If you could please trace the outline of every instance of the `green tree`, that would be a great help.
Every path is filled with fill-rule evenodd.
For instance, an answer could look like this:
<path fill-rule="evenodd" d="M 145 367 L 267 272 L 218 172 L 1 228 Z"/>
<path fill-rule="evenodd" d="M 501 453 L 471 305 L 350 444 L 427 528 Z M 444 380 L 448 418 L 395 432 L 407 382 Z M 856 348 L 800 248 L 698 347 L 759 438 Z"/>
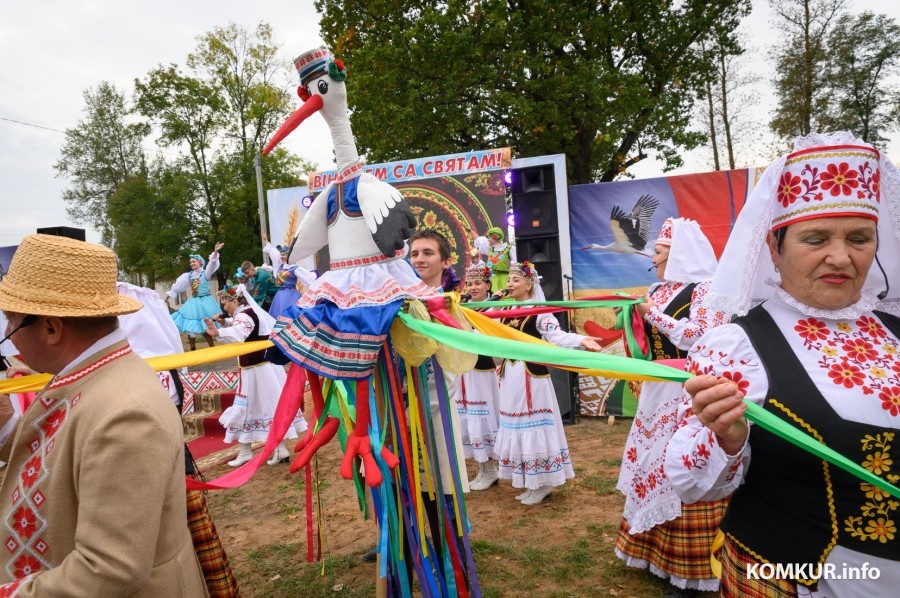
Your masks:
<path fill-rule="evenodd" d="M 746 0 L 625 0 L 538 2 L 531 0 L 498 0 L 431 2 L 420 0 L 387 0 L 375 3 L 359 0 L 317 0 L 324 40 L 349 67 L 348 83 L 353 125 L 361 152 L 376 161 L 510 145 L 521 157 L 564 152 L 572 182 L 610 181 L 653 151 L 671 168 L 681 164 L 679 149 L 696 147 L 704 136 L 689 129 L 692 109 L 712 68 L 710 57 L 699 51 L 699 42 L 718 22 L 734 28 L 750 6 Z"/>
<path fill-rule="evenodd" d="M 825 127 L 836 130 L 850 130 L 863 140 L 875 144 L 886 142 L 885 134 L 898 129 L 900 123 L 890 112 L 900 104 L 900 95 L 892 78 L 900 69 L 900 26 L 892 19 L 886 16 L 865 12 L 858 15 L 843 15 L 836 24 L 829 39 L 830 57 L 829 84 L 834 110 L 825 120 Z"/>
<path fill-rule="evenodd" d="M 781 43 L 771 51 L 775 62 L 775 89 L 778 102 L 770 127 L 775 134 L 785 139 L 806 135 L 822 128 L 832 109 L 832 99 L 828 83 L 830 59 L 829 36 L 837 20 L 843 13 L 847 0 L 783 0 L 771 3 L 776 16 L 773 26 L 780 32 Z"/>
<path fill-rule="evenodd" d="M 187 203 L 190 196 L 190 175 L 158 159 L 152 167 L 130 177 L 120 184 L 110 198 L 108 206 L 108 218 L 110 227 L 116 232 L 113 247 L 119 258 L 122 269 L 141 285 L 152 287 L 158 278 L 173 278 L 184 269 L 186 262 L 184 255 L 193 251 L 192 224 Z"/>
<path fill-rule="evenodd" d="M 131 121 L 132 111 L 123 93 L 108 82 L 102 81 L 94 88 L 84 90 L 84 118 L 65 132 L 65 140 L 60 151 L 60 158 L 54 166 L 58 176 L 68 179 L 70 186 L 63 191 L 63 198 L 67 205 L 67 212 L 76 222 L 88 223 L 100 232 L 104 243 L 112 244 L 113 232 L 107 220 L 107 204 L 120 184 L 140 171 L 145 159 L 142 143 L 150 132 L 147 123 Z"/>
<path fill-rule="evenodd" d="M 197 246 L 203 248 L 221 240 L 227 243 L 224 255 L 239 261 L 246 259 L 258 261 L 261 254 L 257 192 L 253 160 L 269 137 L 290 112 L 286 90 L 289 73 L 287 65 L 276 59 L 278 47 L 272 43 L 270 26 L 261 23 L 253 32 L 232 24 L 200 36 L 196 50 L 187 57 L 188 74 L 174 65 L 158 67 L 136 83 L 138 110 L 159 127 L 161 145 L 184 152 L 184 166 L 191 175 L 191 194 Z M 298 184 L 294 168 L 301 166 L 300 161 L 287 155 L 283 149 L 263 158 L 262 170 L 266 186 L 271 187 L 286 181 Z M 231 272 L 219 271 L 220 283 Z"/>

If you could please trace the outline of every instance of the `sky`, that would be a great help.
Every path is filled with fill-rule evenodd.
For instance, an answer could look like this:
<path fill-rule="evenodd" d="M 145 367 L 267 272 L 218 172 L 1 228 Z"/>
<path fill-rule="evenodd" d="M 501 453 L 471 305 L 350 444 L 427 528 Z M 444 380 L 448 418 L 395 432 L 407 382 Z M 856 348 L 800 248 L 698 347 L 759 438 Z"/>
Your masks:
<path fill-rule="evenodd" d="M 37 228 L 63 225 L 87 228 L 68 219 L 61 196 L 67 181 L 57 178 L 53 166 L 58 160 L 65 129 L 74 127 L 83 116 L 83 91 L 107 80 L 130 95 L 135 78 L 142 78 L 157 65 L 173 63 L 183 67 L 188 54 L 195 49 L 198 36 L 233 22 L 252 30 L 260 21 L 270 24 L 285 61 L 322 44 L 318 18 L 312 0 L 256 0 L 252 2 L 231 0 L 134 0 L 127 2 L 108 0 L 40 0 L 36 2 L 7 2 L 0 25 L 0 90 L 0 209 L 0 247 L 14 245 Z M 311 118 L 281 144 L 287 149 L 325 169 L 333 167 L 331 139 L 323 118 Z M 765 47 L 773 42 L 777 33 L 771 25 L 771 14 L 767 0 L 754 0 L 754 10 L 742 26 L 760 58 L 751 66 L 767 79 Z M 873 10 L 900 20 L 900 4 L 873 0 L 855 0 L 852 11 Z M 695 151 L 685 154 L 685 166 L 672 173 L 677 174 L 710 170 L 708 152 Z M 628 171 L 638 179 L 664 175 L 659 162 L 649 158 Z M 775 101 L 767 85 L 762 85 L 758 112 L 761 123 L 768 123 L 768 113 Z M 900 156 L 900 135 L 895 135 L 885 149 L 889 155 Z M 88 240 L 99 243 L 99 235 L 88 228 Z M 151 152 L 159 150 L 151 141 L 145 148 Z"/>

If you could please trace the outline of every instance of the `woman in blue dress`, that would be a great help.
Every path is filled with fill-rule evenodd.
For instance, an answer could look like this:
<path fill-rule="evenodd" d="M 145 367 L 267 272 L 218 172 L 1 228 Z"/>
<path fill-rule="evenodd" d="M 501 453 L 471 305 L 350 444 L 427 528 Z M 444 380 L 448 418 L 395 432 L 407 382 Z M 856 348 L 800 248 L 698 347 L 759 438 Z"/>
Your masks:
<path fill-rule="evenodd" d="M 269 314 L 276 318 L 281 315 L 284 310 L 293 305 L 301 298 L 303 292 L 315 279 L 315 275 L 307 269 L 295 264 L 288 264 L 288 254 L 291 248 L 284 246 L 273 246 L 263 234 L 264 247 L 263 251 L 269 256 L 273 266 L 277 286 L 277 290 L 269 310 Z"/>
<path fill-rule="evenodd" d="M 220 313 L 221 309 L 217 300 L 210 294 L 210 281 L 219 267 L 219 251 L 225 244 L 221 242 L 217 242 L 207 264 L 200 254 L 190 254 L 190 271 L 182 274 L 167 293 L 166 303 L 169 304 L 169 299 L 177 297 L 178 293 L 189 292 L 189 297 L 179 310 L 171 315 L 180 332 L 187 334 L 191 351 L 196 349 L 195 337 L 201 333 L 211 348 L 215 343 L 212 337 L 207 333 L 203 318 L 210 318 Z"/>

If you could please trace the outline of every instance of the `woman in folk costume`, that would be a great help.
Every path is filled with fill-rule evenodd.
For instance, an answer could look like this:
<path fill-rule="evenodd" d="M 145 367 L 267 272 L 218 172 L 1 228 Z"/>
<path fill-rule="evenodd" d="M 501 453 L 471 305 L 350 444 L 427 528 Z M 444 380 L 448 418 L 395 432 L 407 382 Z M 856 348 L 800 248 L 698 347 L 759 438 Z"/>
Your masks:
<path fill-rule="evenodd" d="M 263 236 L 264 245 L 263 250 L 270 257 L 275 275 L 277 290 L 269 310 L 269 314 L 276 318 L 287 308 L 294 305 L 300 300 L 303 290 L 309 287 L 315 279 L 315 275 L 307 269 L 295 264 L 288 263 L 288 256 L 291 248 L 287 245 L 274 246 Z"/>
<path fill-rule="evenodd" d="M 746 401 L 752 401 L 783 422 L 796 426 L 870 472 L 897 484 L 900 443 L 896 442 L 900 419 L 900 295 L 894 281 L 900 280 L 900 177 L 896 168 L 873 147 L 847 133 L 798 137 L 793 152 L 770 165 L 754 188 L 735 225 L 710 288 L 707 304 L 740 315 L 733 323 L 710 330 L 690 349 L 688 367 L 699 376 L 686 382 L 679 426 L 666 451 L 665 473 L 685 503 L 731 496 L 721 527 L 723 544 L 716 555 L 722 564 L 721 593 L 725 597 L 786 596 L 846 597 L 896 595 L 900 582 L 900 542 L 897 535 L 898 501 L 887 493 L 745 420 Z M 766 579 L 749 574 L 763 563 L 807 565 L 803 569 Z M 832 566 L 836 572 L 878 570 L 879 574 L 834 579 L 822 573 Z"/>
<path fill-rule="evenodd" d="M 286 379 L 284 368 L 267 361 L 264 356 L 265 349 L 239 357 L 240 371 L 240 381 L 233 405 L 223 412 L 219 420 L 226 429 L 225 442 L 237 441 L 241 449 L 234 460 L 227 462 L 230 466 L 237 467 L 251 460 L 253 456 L 251 446 L 253 441 L 265 441 L 268 436 L 277 404 Z M 242 284 L 237 287 L 230 287 L 219 293 L 225 310 L 231 317 L 222 328 L 217 329 L 212 319 L 206 319 L 208 333 L 227 342 L 249 342 L 267 339 L 275 320 L 257 305 Z M 298 433 L 307 430 L 307 423 L 299 410 L 284 438 L 297 439 Z M 280 443 L 267 463 L 272 466 L 289 457 L 289 451 Z"/>
<path fill-rule="evenodd" d="M 616 554 L 629 566 L 648 569 L 671 584 L 662 595 L 668 597 L 689 596 L 698 591 L 715 591 L 719 586 L 708 561 L 712 546 L 727 499 L 682 506 L 680 499 L 666 479 L 663 470 L 666 447 L 676 427 L 676 411 L 681 402 L 682 388 L 680 383 L 643 383 L 638 408 L 626 443 L 617 489 L 627 497 L 616 545 Z M 636 306 L 645 323 L 645 332 L 651 344 L 652 358 L 657 360 L 683 357 L 694 342 L 709 329 L 728 323 L 727 314 L 703 307 L 702 303 L 716 268 L 715 252 L 697 222 L 682 218 L 669 218 L 663 223 L 656 244 L 653 261 L 659 281 L 648 290 L 647 301 Z"/>
<path fill-rule="evenodd" d="M 495 484 L 499 478 L 498 464 L 494 452 L 498 426 L 499 386 L 496 366 L 492 357 L 479 355 L 474 369 L 461 375 L 460 385 L 456 397 L 456 404 L 460 422 L 463 450 L 466 459 L 474 459 L 477 464 L 477 475 L 469 485 L 470 489 L 476 491 L 485 490 Z M 491 289 L 491 269 L 485 265 L 475 265 L 466 269 L 465 274 L 466 289 L 473 302 L 486 301 Z"/>
<path fill-rule="evenodd" d="M 500 479 L 511 479 L 513 487 L 527 490 L 515 498 L 525 505 L 538 505 L 556 488 L 575 476 L 556 397 L 547 366 L 505 359 L 500 366 L 500 399 L 499 426 L 494 453 L 500 464 Z M 565 348 L 583 348 L 596 351 L 602 350 L 592 338 L 562 331 L 556 318 L 551 313 L 521 318 L 503 318 L 503 323 L 522 332 Z M 530 262 L 524 262 L 511 265 L 508 284 L 509 297 L 516 301 L 544 301 L 545 297 L 539 283 L 538 273 Z"/>
<path fill-rule="evenodd" d="M 210 293 L 210 281 L 219 267 L 219 250 L 225 245 L 221 242 L 217 242 L 208 263 L 198 254 L 190 255 L 190 271 L 180 275 L 167 294 L 166 304 L 180 293 L 189 291 L 190 296 L 180 309 L 171 315 L 179 331 L 188 335 L 190 350 L 196 350 L 195 338 L 197 334 L 202 334 L 210 347 L 215 345 L 213 338 L 206 330 L 204 319 L 220 313 L 220 309 L 217 301 Z"/>
<path fill-rule="evenodd" d="M 474 240 L 473 245 L 479 255 L 487 256 L 487 265 L 492 269 L 492 293 L 496 293 L 506 289 L 510 270 L 510 264 L 516 261 L 516 249 L 504 240 L 504 232 L 498 227 L 492 227 L 487 231 L 486 236 L 478 237 Z"/>

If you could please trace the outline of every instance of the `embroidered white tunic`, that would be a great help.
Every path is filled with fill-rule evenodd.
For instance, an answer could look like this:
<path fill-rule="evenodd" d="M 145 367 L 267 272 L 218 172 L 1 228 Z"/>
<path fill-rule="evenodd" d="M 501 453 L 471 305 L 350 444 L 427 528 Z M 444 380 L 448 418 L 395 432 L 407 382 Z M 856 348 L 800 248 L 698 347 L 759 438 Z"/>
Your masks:
<path fill-rule="evenodd" d="M 845 420 L 890 428 L 900 428 L 900 342 L 871 312 L 875 298 L 865 297 L 858 303 L 837 311 L 820 310 L 801 304 L 779 289 L 776 297 L 763 304 L 764 309 L 771 315 L 809 376 L 829 405 Z M 680 426 L 669 445 L 664 469 L 672 485 L 686 503 L 721 498 L 732 494 L 742 482 L 751 462 L 751 447 L 748 442 L 737 455 L 729 456 L 719 447 L 714 435 L 691 414 L 689 397 L 685 392 L 678 414 Z M 749 400 L 762 406 L 770 389 L 766 371 L 744 330 L 736 325 L 726 325 L 715 329 L 703 336 L 690 350 L 688 366 L 692 372 L 728 378 L 734 381 Z M 837 573 L 845 566 L 879 568 L 880 579 L 820 580 L 816 591 L 811 593 L 806 587 L 798 585 L 799 595 L 829 597 L 890 595 L 888 588 L 900 588 L 900 566 L 897 562 L 860 553 L 838 545 L 828 555 L 824 563 L 835 565 Z M 896 465 L 880 460 L 875 447 L 871 459 L 862 465 L 885 477 L 895 476 Z M 895 518 L 885 526 L 876 526 L 869 535 L 873 541 L 897 541 Z M 885 495 L 875 493 L 875 499 L 895 511 Z M 839 522 L 841 526 L 857 525 L 850 520 Z"/>
<path fill-rule="evenodd" d="M 623 516 L 628 522 L 630 534 L 638 534 L 681 515 L 681 500 L 667 480 L 663 469 L 666 447 L 677 426 L 677 409 L 681 402 L 682 385 L 678 383 L 643 383 L 637 409 L 626 443 L 617 488 L 626 498 Z M 666 282 L 650 288 L 650 292 L 655 304 L 645 315 L 645 320 L 667 337 L 677 348 L 686 351 L 705 331 L 728 322 L 728 315 L 702 306 L 702 302 L 708 291 L 709 282 L 698 283 L 693 290 L 688 318 L 676 319 L 663 313 L 675 297 L 687 286 L 681 283 Z"/>

